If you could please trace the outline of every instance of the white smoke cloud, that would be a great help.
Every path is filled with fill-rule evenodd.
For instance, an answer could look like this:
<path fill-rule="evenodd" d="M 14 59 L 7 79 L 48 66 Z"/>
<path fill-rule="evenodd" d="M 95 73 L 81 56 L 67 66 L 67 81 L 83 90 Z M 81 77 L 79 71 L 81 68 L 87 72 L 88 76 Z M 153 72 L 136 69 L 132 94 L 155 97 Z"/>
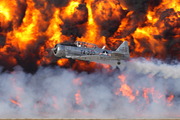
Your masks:
<path fill-rule="evenodd" d="M 127 62 L 122 62 L 120 69 L 115 69 L 109 72 L 107 70 L 99 71 L 89 74 L 85 72 L 78 73 L 69 69 L 65 69 L 58 67 L 40 67 L 35 74 L 31 74 L 23 72 L 22 68 L 18 66 L 15 67 L 13 72 L 4 72 L 0 74 L 0 114 L 1 118 L 77 118 L 166 118 L 179 117 L 180 110 L 179 105 L 180 101 L 178 96 L 180 92 L 180 74 L 178 74 L 180 70 L 180 65 L 169 65 L 157 60 L 148 61 L 144 59 L 133 59 Z M 126 84 L 131 88 L 132 92 L 126 92 L 134 96 L 134 100 L 131 101 L 130 97 L 126 96 L 123 96 L 123 92 L 119 90 L 122 86 L 122 84 Z M 122 75 L 126 77 L 125 82 L 120 81 L 119 75 Z M 174 96 L 173 100 L 169 101 L 167 100 L 172 93 Z M 72 80 L 79 78 L 81 78 L 75 82 Z M 149 98 L 145 98 L 145 89 L 147 92 L 146 96 Z M 116 93 L 118 89 L 120 93 Z M 1 66 L 0 71 L 3 71 Z"/>

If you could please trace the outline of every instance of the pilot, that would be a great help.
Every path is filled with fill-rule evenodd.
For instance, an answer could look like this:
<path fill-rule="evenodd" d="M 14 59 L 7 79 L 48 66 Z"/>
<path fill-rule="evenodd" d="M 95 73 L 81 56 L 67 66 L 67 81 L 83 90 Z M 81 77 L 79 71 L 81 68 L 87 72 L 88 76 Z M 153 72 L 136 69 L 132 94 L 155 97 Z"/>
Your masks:
<path fill-rule="evenodd" d="M 102 55 L 108 55 L 108 52 L 106 51 L 101 52 L 104 54 Z"/>
<path fill-rule="evenodd" d="M 83 48 L 85 43 L 83 42 L 82 42 L 82 46 Z"/>
<path fill-rule="evenodd" d="M 81 44 L 79 43 L 76 44 L 78 45 L 76 46 L 81 47 Z"/>

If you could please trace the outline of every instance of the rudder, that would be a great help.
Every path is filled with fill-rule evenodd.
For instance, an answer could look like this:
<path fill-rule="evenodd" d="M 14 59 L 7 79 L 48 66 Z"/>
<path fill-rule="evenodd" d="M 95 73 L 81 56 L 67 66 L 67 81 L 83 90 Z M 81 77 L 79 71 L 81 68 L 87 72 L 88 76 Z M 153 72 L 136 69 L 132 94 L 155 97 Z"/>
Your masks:
<path fill-rule="evenodd" d="M 129 54 L 129 49 L 128 42 L 126 41 L 124 41 L 117 49 L 116 51 L 119 51 L 125 54 Z"/>

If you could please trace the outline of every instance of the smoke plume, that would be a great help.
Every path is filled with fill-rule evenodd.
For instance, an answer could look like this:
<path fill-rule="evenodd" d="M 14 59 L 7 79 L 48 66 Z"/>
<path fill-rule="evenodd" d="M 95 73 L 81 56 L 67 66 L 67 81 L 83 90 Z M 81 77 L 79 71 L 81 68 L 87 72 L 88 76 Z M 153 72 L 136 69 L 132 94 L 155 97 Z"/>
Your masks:
<path fill-rule="evenodd" d="M 180 68 L 179 64 L 175 65 L 170 65 L 158 60 L 150 61 L 143 59 L 134 59 L 128 62 L 123 62 L 120 69 L 108 69 L 112 71 L 110 72 L 105 69 L 102 71 L 96 71 L 95 73 L 89 74 L 85 72 L 79 73 L 58 67 L 40 67 L 35 74 L 29 74 L 24 72 L 20 66 L 16 66 L 13 72 L 9 72 L 7 71 L 0 74 L 0 97 L 1 105 L 0 114 L 2 118 L 32 118 L 32 116 L 35 118 L 76 118 L 166 118 L 179 117 L 178 115 L 180 111 L 179 106 L 179 81 L 180 76 L 179 76 L 178 72 Z M 174 98 L 170 99 L 173 92 Z"/>

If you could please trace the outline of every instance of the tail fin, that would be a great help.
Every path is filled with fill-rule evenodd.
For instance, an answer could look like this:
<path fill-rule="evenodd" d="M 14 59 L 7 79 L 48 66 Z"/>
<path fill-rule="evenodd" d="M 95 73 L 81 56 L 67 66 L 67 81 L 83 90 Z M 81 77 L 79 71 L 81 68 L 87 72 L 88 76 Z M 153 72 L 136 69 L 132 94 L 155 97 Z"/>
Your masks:
<path fill-rule="evenodd" d="M 119 51 L 123 53 L 124 54 L 129 54 L 129 49 L 128 42 L 126 41 L 124 41 L 117 49 L 116 51 Z"/>

